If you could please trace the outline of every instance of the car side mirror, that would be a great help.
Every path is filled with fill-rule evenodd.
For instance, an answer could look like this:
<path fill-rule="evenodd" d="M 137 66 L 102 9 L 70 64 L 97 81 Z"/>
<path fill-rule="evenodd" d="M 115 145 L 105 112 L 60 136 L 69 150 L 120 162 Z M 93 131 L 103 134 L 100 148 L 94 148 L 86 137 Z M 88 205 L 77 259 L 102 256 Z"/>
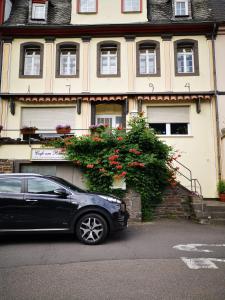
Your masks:
<path fill-rule="evenodd" d="M 54 193 L 57 195 L 61 196 L 65 196 L 69 195 L 69 194 L 66 189 L 61 188 L 57 188 L 59 189 L 54 190 Z"/>

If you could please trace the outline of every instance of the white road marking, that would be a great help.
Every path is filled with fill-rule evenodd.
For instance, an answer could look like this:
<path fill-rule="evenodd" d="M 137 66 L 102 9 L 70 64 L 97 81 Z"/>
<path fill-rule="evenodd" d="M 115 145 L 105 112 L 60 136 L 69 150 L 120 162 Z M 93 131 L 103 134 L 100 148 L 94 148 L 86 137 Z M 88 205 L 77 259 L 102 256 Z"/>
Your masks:
<path fill-rule="evenodd" d="M 225 259 L 207 258 L 189 258 L 181 257 L 182 261 L 191 269 L 196 269 L 194 270 L 201 269 L 218 269 L 217 265 L 213 262 L 224 262 L 225 264 Z"/>
<path fill-rule="evenodd" d="M 208 253 L 213 252 L 213 250 L 203 249 L 198 249 L 198 247 L 202 247 L 206 248 L 211 247 L 225 247 L 225 244 L 179 244 L 181 245 L 177 245 L 172 248 L 183 251 L 196 252 L 203 252 Z"/>

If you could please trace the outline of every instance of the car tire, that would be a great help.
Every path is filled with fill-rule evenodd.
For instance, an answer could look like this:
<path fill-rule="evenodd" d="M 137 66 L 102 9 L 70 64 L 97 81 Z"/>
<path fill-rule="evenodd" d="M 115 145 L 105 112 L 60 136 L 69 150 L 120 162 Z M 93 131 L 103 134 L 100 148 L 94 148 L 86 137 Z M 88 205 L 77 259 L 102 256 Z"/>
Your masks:
<path fill-rule="evenodd" d="M 82 243 L 89 245 L 94 245 L 102 243 L 106 238 L 108 234 L 109 230 L 109 229 L 108 225 L 105 219 L 100 215 L 96 213 L 90 213 L 92 214 L 87 214 L 82 216 L 78 221 L 75 229 L 77 237 Z"/>

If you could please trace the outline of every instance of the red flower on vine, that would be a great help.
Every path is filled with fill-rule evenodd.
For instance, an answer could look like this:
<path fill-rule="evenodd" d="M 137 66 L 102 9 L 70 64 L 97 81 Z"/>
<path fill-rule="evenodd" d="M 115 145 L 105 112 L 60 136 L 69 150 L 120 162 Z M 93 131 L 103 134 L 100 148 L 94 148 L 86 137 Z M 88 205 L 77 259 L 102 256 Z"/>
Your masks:
<path fill-rule="evenodd" d="M 88 164 L 87 167 L 89 169 L 93 169 L 94 167 L 94 165 L 92 164 Z"/>
<path fill-rule="evenodd" d="M 119 126 L 118 128 L 117 126 L 117 130 L 122 130 L 123 128 Z"/>
<path fill-rule="evenodd" d="M 116 169 L 121 170 L 122 168 L 122 166 L 121 165 L 117 165 L 116 168 Z"/>
<path fill-rule="evenodd" d="M 110 160 L 108 161 L 113 161 L 119 158 L 119 155 L 113 155 L 108 158 Z"/>
<path fill-rule="evenodd" d="M 117 139 L 118 141 L 122 141 L 123 139 L 123 137 L 118 137 Z"/>

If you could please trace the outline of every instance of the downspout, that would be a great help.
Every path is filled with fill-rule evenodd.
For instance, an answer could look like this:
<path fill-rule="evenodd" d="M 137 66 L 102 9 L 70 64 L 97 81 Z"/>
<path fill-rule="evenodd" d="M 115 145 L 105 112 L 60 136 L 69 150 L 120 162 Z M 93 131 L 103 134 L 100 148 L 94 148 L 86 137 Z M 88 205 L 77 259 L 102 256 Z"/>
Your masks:
<path fill-rule="evenodd" d="M 215 43 L 215 37 L 217 28 L 217 24 L 215 22 L 214 25 L 212 35 L 212 42 L 213 60 L 213 66 L 214 84 L 214 92 L 216 111 L 216 122 L 217 140 L 217 148 L 218 166 L 218 177 L 220 181 L 221 179 L 221 146 L 220 135 L 219 116 L 219 109 L 218 100 L 217 83 L 217 79 L 216 62 Z"/>

